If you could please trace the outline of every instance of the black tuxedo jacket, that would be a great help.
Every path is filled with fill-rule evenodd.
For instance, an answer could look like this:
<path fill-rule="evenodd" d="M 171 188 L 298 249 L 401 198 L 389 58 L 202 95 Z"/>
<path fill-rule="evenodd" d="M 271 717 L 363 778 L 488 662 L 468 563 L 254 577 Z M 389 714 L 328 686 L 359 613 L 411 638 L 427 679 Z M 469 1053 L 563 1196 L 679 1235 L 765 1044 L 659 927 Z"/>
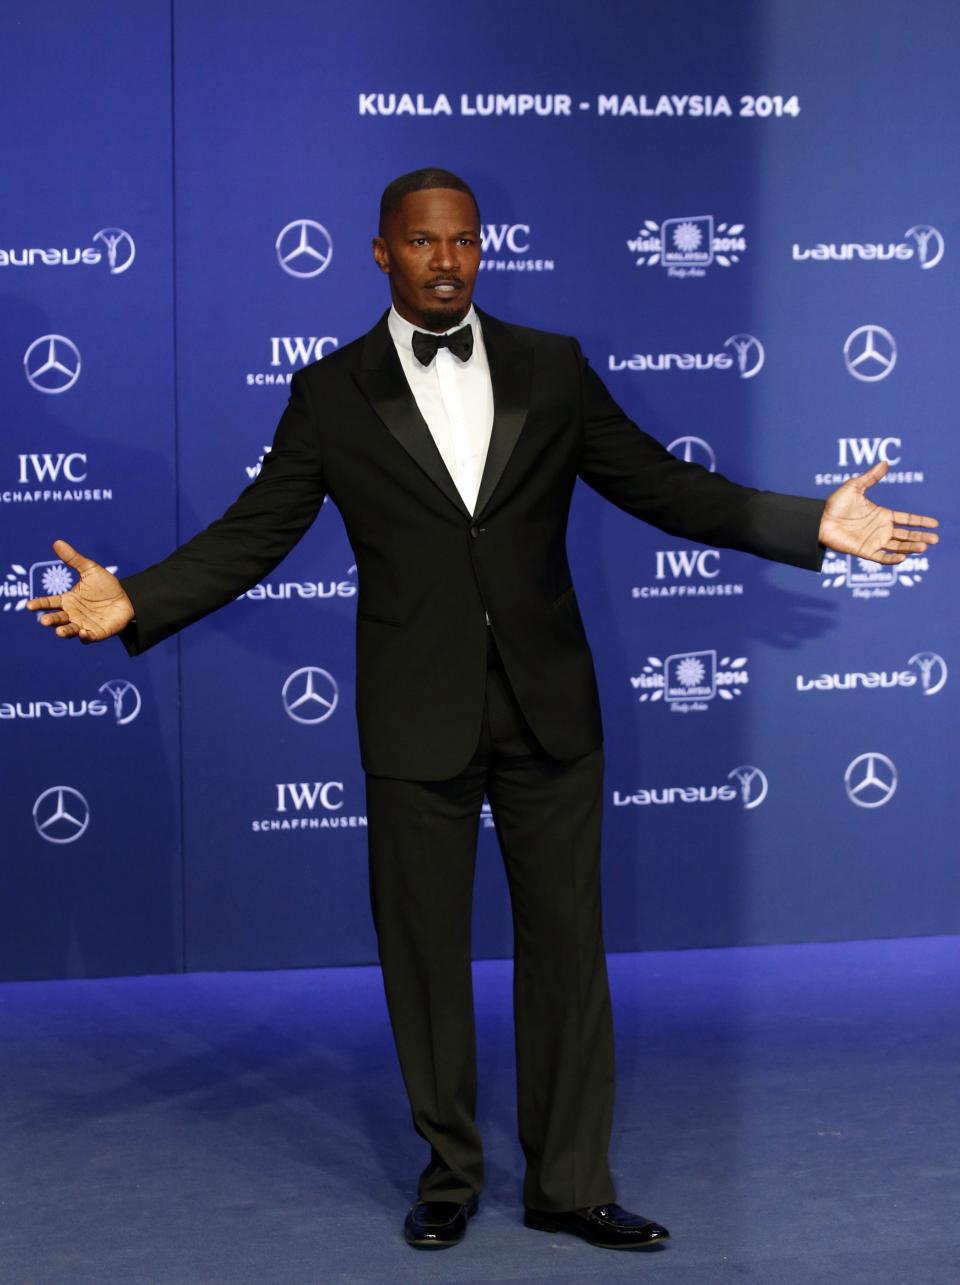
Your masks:
<path fill-rule="evenodd" d="M 623 510 L 675 535 L 817 570 L 822 502 L 746 488 L 677 458 L 631 422 L 588 366 L 575 339 L 504 323 L 480 312 L 494 391 L 494 424 L 475 513 L 467 512 L 407 384 L 384 317 L 367 335 L 292 376 L 290 399 L 260 474 L 223 516 L 158 564 L 122 581 L 137 614 L 122 640 L 135 655 L 241 594 L 266 576 L 306 532 L 328 493 L 343 516 L 358 568 L 357 703 L 363 766 L 375 775 L 421 780 L 450 778 L 466 766 L 479 740 L 486 670 L 488 617 L 517 700 L 543 748 L 558 759 L 577 758 L 600 745 L 601 727 L 593 665 L 570 577 L 565 545 L 568 512 L 577 476 Z"/>

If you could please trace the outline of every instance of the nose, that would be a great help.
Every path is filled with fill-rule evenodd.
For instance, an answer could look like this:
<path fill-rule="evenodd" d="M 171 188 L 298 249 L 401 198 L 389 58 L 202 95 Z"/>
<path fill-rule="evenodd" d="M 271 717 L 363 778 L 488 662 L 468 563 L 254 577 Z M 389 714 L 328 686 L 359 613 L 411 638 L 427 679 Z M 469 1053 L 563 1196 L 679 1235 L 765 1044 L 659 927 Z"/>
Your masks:
<path fill-rule="evenodd" d="M 457 270 L 459 259 L 459 247 L 455 240 L 438 239 L 433 244 L 433 252 L 430 267 L 435 271 L 443 271 L 452 272 Z"/>

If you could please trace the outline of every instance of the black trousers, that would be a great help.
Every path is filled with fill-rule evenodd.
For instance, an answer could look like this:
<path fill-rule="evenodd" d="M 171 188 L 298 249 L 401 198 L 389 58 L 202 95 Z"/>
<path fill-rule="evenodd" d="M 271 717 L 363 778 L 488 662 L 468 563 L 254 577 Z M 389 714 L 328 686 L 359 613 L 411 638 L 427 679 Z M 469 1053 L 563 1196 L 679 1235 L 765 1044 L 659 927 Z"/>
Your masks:
<path fill-rule="evenodd" d="M 478 827 L 484 793 L 490 802 L 508 878 L 514 925 L 514 1009 L 516 1034 L 519 1134 L 526 1160 L 524 1203 L 535 1210 L 568 1210 L 615 1199 L 607 1158 L 615 1083 L 611 1011 L 601 930 L 600 837 L 603 762 L 601 750 L 567 763 L 548 758 L 525 723 L 491 640 L 483 725 L 476 753 L 465 771 L 450 780 L 423 782 L 367 777 L 367 803 L 372 904 L 390 1018 L 416 1130 L 431 1146 L 431 1158 L 418 1184 L 420 1198 L 465 1202 L 483 1186 L 482 1142 L 475 1122 L 476 1062 L 471 960 L 471 911 Z"/>

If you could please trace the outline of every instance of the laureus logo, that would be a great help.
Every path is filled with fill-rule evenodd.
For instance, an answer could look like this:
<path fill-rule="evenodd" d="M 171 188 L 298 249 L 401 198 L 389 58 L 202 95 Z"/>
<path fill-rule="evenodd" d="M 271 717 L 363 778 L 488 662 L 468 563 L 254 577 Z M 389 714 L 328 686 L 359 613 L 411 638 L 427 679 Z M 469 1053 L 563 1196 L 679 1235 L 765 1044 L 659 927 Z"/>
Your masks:
<path fill-rule="evenodd" d="M 608 357 L 608 370 L 612 372 L 630 371 L 645 372 L 703 372 L 736 370 L 741 379 L 749 379 L 757 375 L 764 365 L 765 351 L 760 340 L 750 334 L 736 333 L 723 341 L 723 346 L 728 352 L 655 352 L 636 353 L 623 357 L 611 353 Z"/>
<path fill-rule="evenodd" d="M 917 689 L 925 696 L 935 696 L 944 688 L 948 675 L 947 665 L 942 656 L 934 652 L 924 651 L 913 654 L 906 663 L 914 668 L 822 672 L 816 675 L 796 674 L 795 683 L 797 692 L 833 692 Z"/>
<path fill-rule="evenodd" d="M 99 230 L 92 239 L 102 243 L 106 251 L 108 267 L 110 275 L 119 275 L 127 271 L 133 263 L 135 256 L 135 247 L 132 237 L 123 229 L 112 227 Z"/>
<path fill-rule="evenodd" d="M 689 804 L 734 803 L 738 801 L 744 810 L 753 810 L 762 805 L 768 795 L 768 780 L 762 769 L 753 765 L 742 765 L 730 770 L 724 782 L 707 785 L 681 785 L 638 788 L 632 791 L 613 790 L 612 801 L 614 807 Z"/>
<path fill-rule="evenodd" d="M 732 770 L 728 775 L 728 779 L 734 779 L 738 782 L 740 790 L 740 800 L 745 810 L 751 810 L 760 806 L 766 799 L 768 792 L 768 780 L 765 774 L 760 768 L 750 765 L 742 765 Z"/>
<path fill-rule="evenodd" d="M 134 262 L 136 249 L 132 236 L 122 228 L 109 227 L 98 230 L 91 239 L 95 245 L 86 248 L 78 246 L 9 248 L 0 248 L 0 267 L 59 267 L 92 266 L 106 261 L 110 275 L 119 275 L 127 271 Z"/>
<path fill-rule="evenodd" d="M 821 242 L 803 248 L 799 243 L 792 244 L 793 261 L 813 263 L 854 262 L 887 263 L 896 262 L 914 262 L 923 270 L 933 269 L 942 261 L 945 247 L 944 238 L 937 228 L 927 224 L 917 224 L 907 229 L 900 242 Z"/>

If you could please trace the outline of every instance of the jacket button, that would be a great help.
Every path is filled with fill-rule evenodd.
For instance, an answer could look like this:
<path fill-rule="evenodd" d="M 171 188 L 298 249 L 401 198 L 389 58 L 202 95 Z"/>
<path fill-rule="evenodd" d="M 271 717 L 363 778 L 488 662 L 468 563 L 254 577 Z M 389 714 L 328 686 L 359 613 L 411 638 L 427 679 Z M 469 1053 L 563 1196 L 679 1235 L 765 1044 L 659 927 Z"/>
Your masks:
<path fill-rule="evenodd" d="M 477 538 L 479 533 L 477 526 L 471 526 L 470 530 L 470 534 L 473 538 Z"/>

